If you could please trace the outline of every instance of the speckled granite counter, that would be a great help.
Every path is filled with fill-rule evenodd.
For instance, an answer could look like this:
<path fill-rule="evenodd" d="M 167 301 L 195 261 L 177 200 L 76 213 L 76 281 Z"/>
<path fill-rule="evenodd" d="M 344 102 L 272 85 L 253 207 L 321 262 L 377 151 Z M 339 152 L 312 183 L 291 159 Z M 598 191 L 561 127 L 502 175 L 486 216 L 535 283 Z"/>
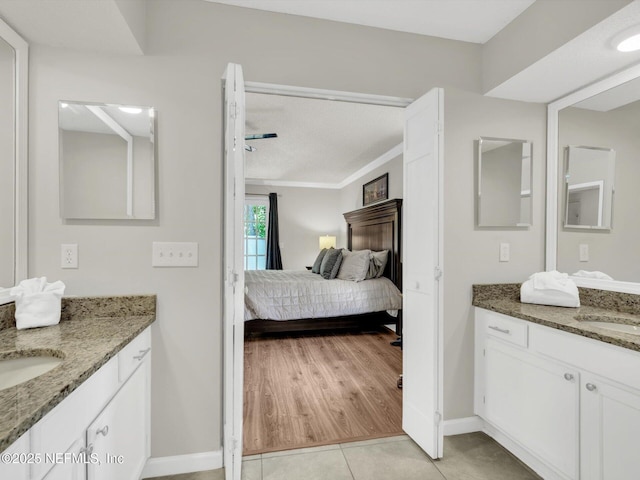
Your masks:
<path fill-rule="evenodd" d="M 636 295 L 580 288 L 579 292 L 582 306 L 578 308 L 567 308 L 520 303 L 520 284 L 489 284 L 487 285 L 473 285 L 473 305 L 482 308 L 568 332 L 640 352 L 640 335 L 619 332 L 585 324 L 576 319 L 576 315 L 592 315 L 629 318 L 640 324 L 640 296 Z"/>
<path fill-rule="evenodd" d="M 0 390 L 0 451 L 4 450 L 94 373 L 155 320 L 156 295 L 137 296 L 97 297 L 77 297 L 63 298 L 62 317 L 60 325 L 17 331 L 13 317 L 13 304 L 0 306 L 0 358 L 20 350 L 32 350 L 63 358 L 62 363 L 52 370 L 38 377 L 10 388 Z"/>

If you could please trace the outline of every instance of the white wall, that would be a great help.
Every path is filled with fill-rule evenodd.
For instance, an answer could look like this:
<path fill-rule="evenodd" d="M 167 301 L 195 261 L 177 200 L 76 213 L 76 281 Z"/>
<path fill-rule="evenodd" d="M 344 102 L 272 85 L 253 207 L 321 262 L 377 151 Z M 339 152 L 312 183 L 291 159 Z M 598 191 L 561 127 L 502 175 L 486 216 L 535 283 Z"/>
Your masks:
<path fill-rule="evenodd" d="M 444 91 L 445 118 L 444 212 L 445 220 L 444 243 L 444 410 L 445 419 L 450 419 L 471 416 L 473 409 L 473 333 L 472 284 L 480 283 L 522 282 L 531 274 L 544 269 L 545 197 L 546 110 L 542 105 L 489 98 L 451 88 Z M 512 138 L 528 140 L 533 143 L 533 167 L 532 182 L 533 204 L 532 227 L 520 230 L 479 230 L 474 227 L 474 141 L 480 137 Z M 499 263 L 499 245 L 502 241 L 511 245 L 511 262 Z"/>
<path fill-rule="evenodd" d="M 143 56 L 88 54 L 32 45 L 30 89 L 30 171 L 29 250 L 30 274 L 64 280 L 70 294 L 158 293 L 158 319 L 152 329 L 154 346 L 152 389 L 152 453 L 154 457 L 217 450 L 221 445 L 222 427 L 221 262 L 222 136 L 220 79 L 228 61 L 243 64 L 246 80 L 416 98 L 434 86 L 453 86 L 478 92 L 480 85 L 480 45 L 240 8 L 194 0 L 155 0 L 147 5 L 147 54 Z M 62 223 L 58 213 L 57 106 L 58 99 L 155 106 L 158 112 L 157 145 L 158 156 L 159 218 L 155 221 Z M 197 241 L 200 247 L 199 268 L 151 269 L 151 245 L 152 241 Z M 448 376 L 449 391 L 463 392 L 469 397 L 456 401 L 452 412 L 470 415 L 472 376 L 468 367 L 462 376 Z M 60 243 L 79 243 L 79 270 L 59 269 Z M 472 351 L 456 352 L 471 363 Z"/>
<path fill-rule="evenodd" d="M 283 268 L 290 270 L 304 270 L 306 266 L 312 266 L 319 251 L 319 235 L 338 235 L 341 224 L 338 190 L 332 189 L 305 188 L 273 186 L 260 186 L 246 185 L 246 194 L 267 194 L 272 192 L 278 194 L 279 235 Z M 337 248 L 346 247 L 346 244 L 337 243 Z"/>

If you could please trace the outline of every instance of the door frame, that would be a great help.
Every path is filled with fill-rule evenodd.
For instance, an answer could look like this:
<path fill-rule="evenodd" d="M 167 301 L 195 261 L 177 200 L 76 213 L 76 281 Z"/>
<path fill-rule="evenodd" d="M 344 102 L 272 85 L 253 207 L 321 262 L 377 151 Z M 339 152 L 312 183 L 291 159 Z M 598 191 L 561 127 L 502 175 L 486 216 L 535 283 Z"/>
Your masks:
<path fill-rule="evenodd" d="M 394 106 L 404 108 L 413 103 L 413 99 L 408 98 L 332 90 L 257 82 L 245 81 L 245 92 L 317 99 L 388 106 Z M 237 398 L 243 399 L 242 391 L 239 396 L 233 392 L 236 368 L 224 371 L 223 383 L 224 387 L 223 398 L 225 404 L 233 404 L 235 408 L 243 408 L 242 399 L 238 403 Z M 232 361 L 234 355 L 233 344 L 229 342 L 229 338 L 223 337 L 223 354 L 225 361 Z M 440 366 L 441 372 L 443 367 L 443 330 L 439 329 L 437 342 L 440 347 Z M 439 293 L 439 315 L 441 324 L 443 309 L 443 288 L 440 284 Z M 440 202 L 440 239 L 442 243 L 443 229 L 443 212 L 442 202 Z M 229 410 L 225 410 L 224 414 L 223 423 L 229 425 L 233 420 Z M 442 404 L 443 390 L 437 383 L 434 387 Z M 225 232 L 231 226 L 225 217 L 223 228 Z M 440 195 L 443 195 L 443 175 L 441 174 L 439 179 L 441 188 Z M 221 273 L 223 283 L 225 280 L 225 271 Z M 244 373 L 244 362 L 241 367 Z M 232 374 L 232 378 L 227 377 Z"/>

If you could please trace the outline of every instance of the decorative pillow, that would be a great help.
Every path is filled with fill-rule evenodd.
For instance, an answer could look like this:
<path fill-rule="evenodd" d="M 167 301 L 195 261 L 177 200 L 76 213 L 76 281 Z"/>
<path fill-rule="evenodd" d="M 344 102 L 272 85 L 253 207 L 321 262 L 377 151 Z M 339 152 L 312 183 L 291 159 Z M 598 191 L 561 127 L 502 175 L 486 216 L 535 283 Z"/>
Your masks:
<path fill-rule="evenodd" d="M 338 272 L 342 258 L 342 253 L 341 249 L 329 249 L 326 253 L 322 261 L 319 273 L 325 279 L 334 279 Z"/>
<path fill-rule="evenodd" d="M 337 278 L 356 282 L 363 281 L 366 277 L 369 267 L 371 250 L 350 251 L 346 249 L 342 249 L 342 262 L 338 273 Z"/>
<path fill-rule="evenodd" d="M 366 275 L 366 279 L 377 278 L 381 277 L 383 274 L 388 260 L 389 252 L 388 250 L 385 250 L 377 252 L 371 252 L 369 259 L 368 271 Z"/>
<path fill-rule="evenodd" d="M 323 248 L 319 253 L 316 259 L 313 264 L 311 271 L 312 273 L 316 273 L 316 274 L 320 273 L 320 267 L 323 259 L 328 250 L 329 249 Z"/>

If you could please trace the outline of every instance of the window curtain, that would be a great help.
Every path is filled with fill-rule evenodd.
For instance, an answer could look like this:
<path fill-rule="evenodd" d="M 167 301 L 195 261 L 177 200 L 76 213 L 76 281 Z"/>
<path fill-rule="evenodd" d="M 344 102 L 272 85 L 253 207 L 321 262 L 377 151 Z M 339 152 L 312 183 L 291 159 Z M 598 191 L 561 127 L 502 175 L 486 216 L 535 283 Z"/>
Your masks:
<path fill-rule="evenodd" d="M 278 218 L 277 195 L 276 193 L 269 193 L 269 214 L 267 235 L 266 268 L 268 270 L 283 270 L 280 248 L 279 245 L 279 225 Z"/>

